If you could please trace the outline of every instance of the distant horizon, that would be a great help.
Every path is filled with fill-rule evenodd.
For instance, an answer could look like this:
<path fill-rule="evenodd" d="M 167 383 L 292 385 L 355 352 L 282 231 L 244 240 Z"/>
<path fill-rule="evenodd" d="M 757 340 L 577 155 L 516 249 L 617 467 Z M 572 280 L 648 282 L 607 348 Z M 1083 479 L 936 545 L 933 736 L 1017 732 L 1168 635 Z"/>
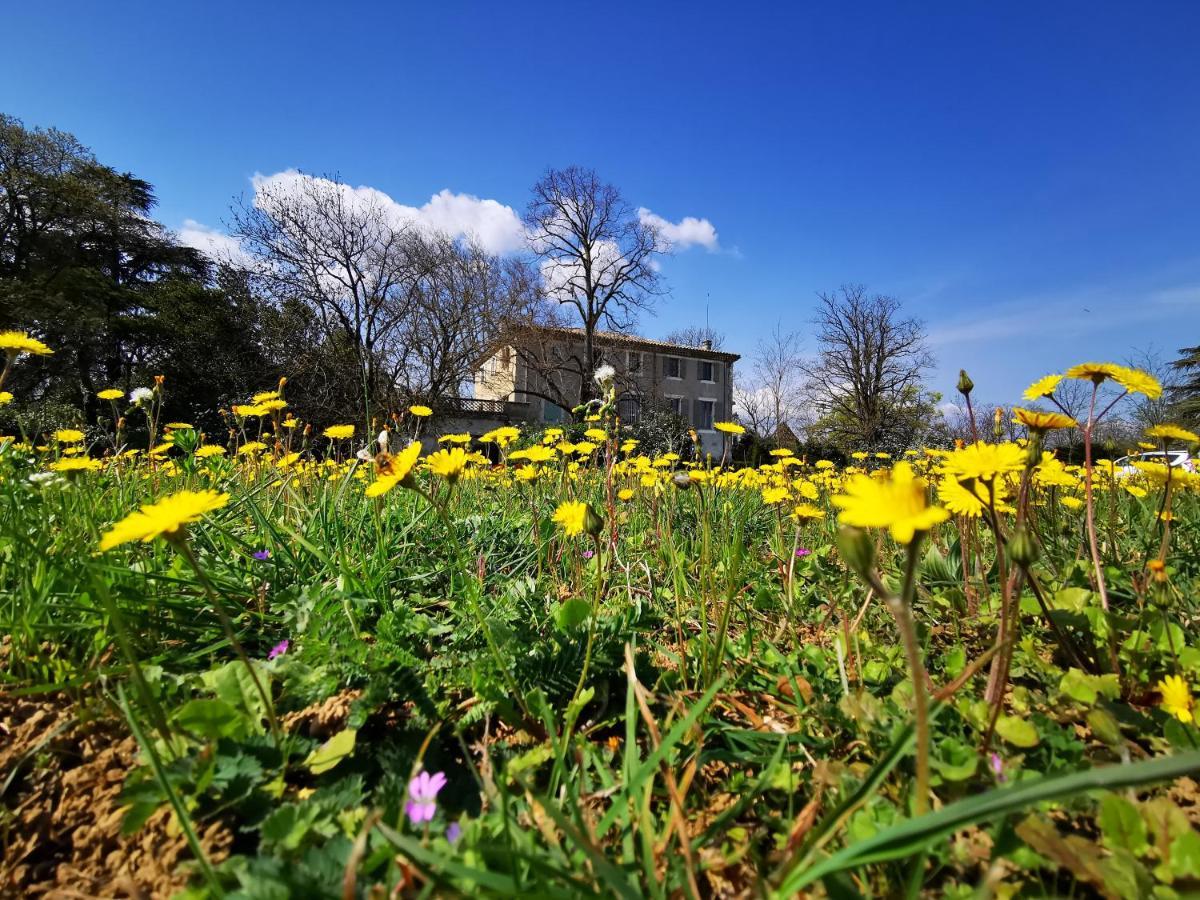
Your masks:
<path fill-rule="evenodd" d="M 559 41 L 564 23 L 554 9 L 348 7 L 335 21 L 310 3 L 279 19 L 266 4 L 216 2 L 201 14 L 182 6 L 136 19 L 83 3 L 10 11 L 11 48 L 0 62 L 0 109 L 32 125 L 70 131 L 103 162 L 153 183 L 161 221 L 193 246 L 221 245 L 231 199 L 250 195 L 257 181 L 337 171 L 348 184 L 382 192 L 407 214 L 511 253 L 529 188 L 548 166 L 586 165 L 620 188 L 629 204 L 671 234 L 679 250 L 661 263 L 668 294 L 637 329 L 649 338 L 708 321 L 748 368 L 757 342 L 776 326 L 809 333 L 815 295 L 851 282 L 902 300 L 905 313 L 924 320 L 938 365 L 927 384 L 952 401 L 959 368 L 969 371 L 982 401 L 1012 402 L 1038 376 L 1093 358 L 1123 362 L 1152 347 L 1166 359 L 1200 340 L 1200 118 L 1194 114 L 1200 90 L 1200 6 L 1181 2 L 1156 4 L 1151 15 L 1114 3 L 959 9 L 937 16 L 911 16 L 891 5 L 750 12 L 713 5 L 655 7 L 615 4 L 588 21 L 588 33 L 609 55 L 577 72 L 575 40 Z"/>

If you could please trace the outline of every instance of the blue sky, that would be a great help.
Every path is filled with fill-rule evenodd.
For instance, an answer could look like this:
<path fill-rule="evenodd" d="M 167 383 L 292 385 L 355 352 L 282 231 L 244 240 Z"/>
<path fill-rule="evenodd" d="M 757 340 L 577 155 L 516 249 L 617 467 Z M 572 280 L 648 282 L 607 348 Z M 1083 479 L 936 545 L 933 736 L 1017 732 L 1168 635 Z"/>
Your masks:
<path fill-rule="evenodd" d="M 982 399 L 1009 400 L 1035 376 L 1087 358 L 1121 359 L 1152 344 L 1168 354 L 1200 338 L 1200 3 L 1188 2 L 733 4 L 312 3 L 24 3 L 7 9 L 5 51 L 0 57 L 0 109 L 35 124 L 71 130 L 104 161 L 153 181 L 166 225 L 220 227 L 233 196 L 251 191 L 250 177 L 297 168 L 380 189 L 402 204 L 419 207 L 443 189 L 523 209 L 530 185 L 547 165 L 592 165 L 631 201 L 673 222 L 689 215 L 709 220 L 719 235 L 718 250 L 692 246 L 663 263 L 671 294 L 641 329 L 652 336 L 708 318 L 746 356 L 777 321 L 806 332 L 816 292 L 854 281 L 896 297 L 926 322 L 939 364 L 932 386 L 950 391 L 960 365 L 969 368 Z"/>

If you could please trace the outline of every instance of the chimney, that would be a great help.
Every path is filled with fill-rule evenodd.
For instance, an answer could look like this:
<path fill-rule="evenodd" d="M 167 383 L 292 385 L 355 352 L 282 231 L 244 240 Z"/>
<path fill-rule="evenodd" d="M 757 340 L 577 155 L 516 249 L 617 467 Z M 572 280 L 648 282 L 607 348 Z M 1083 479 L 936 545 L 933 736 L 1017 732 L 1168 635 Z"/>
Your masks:
<path fill-rule="evenodd" d="M 706 339 L 701 341 L 701 349 L 712 351 L 712 340 Z"/>

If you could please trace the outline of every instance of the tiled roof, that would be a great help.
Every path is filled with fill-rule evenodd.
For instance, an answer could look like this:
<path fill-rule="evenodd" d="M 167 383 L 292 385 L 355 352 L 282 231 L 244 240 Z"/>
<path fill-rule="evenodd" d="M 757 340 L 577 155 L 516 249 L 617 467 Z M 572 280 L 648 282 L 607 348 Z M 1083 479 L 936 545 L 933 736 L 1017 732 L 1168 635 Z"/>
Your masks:
<path fill-rule="evenodd" d="M 592 337 L 598 346 L 614 346 L 688 357 L 721 360 L 731 363 L 741 358 L 739 354 L 716 350 L 708 350 L 702 347 L 676 344 L 646 338 L 641 336 L 607 331 L 595 331 Z M 583 339 L 585 329 L 572 327 L 531 326 L 531 330 L 546 334 L 555 334 L 579 340 Z"/>

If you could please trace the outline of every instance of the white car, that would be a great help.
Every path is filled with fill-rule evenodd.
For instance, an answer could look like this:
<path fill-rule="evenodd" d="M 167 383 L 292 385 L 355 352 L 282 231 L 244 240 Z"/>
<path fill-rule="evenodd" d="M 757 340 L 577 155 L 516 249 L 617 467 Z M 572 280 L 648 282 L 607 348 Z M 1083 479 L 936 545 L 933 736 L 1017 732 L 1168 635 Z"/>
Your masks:
<path fill-rule="evenodd" d="M 1170 450 L 1165 452 L 1161 451 L 1150 451 L 1122 457 L 1113 462 L 1115 474 L 1119 477 L 1128 476 L 1139 472 L 1133 462 L 1147 462 L 1168 465 L 1190 473 L 1196 471 L 1196 467 L 1187 450 Z"/>

